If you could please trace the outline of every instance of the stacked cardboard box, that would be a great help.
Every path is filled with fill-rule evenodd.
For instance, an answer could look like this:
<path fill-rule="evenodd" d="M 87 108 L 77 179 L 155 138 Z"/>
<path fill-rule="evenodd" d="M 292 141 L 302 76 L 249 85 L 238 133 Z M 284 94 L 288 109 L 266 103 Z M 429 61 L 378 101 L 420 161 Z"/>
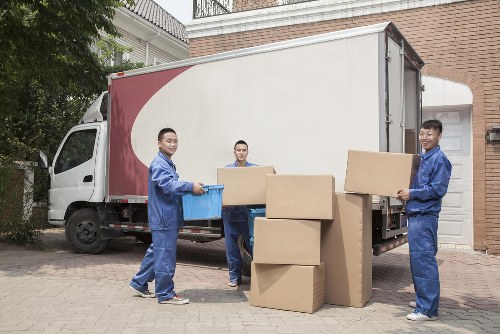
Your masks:
<path fill-rule="evenodd" d="M 257 306 L 312 313 L 324 304 L 325 298 L 325 263 L 321 262 L 320 249 L 322 221 L 330 223 L 334 216 L 334 203 L 335 181 L 332 175 L 268 175 L 266 193 L 266 218 L 256 218 L 254 226 L 255 241 L 254 246 L 254 256 L 252 267 L 250 305 Z"/>
<path fill-rule="evenodd" d="M 372 295 L 372 195 L 396 197 L 398 189 L 409 189 L 419 164 L 418 156 L 410 154 L 356 151 L 350 150 L 348 154 L 348 160 L 344 190 L 351 193 L 337 193 L 335 199 L 335 214 L 333 224 L 322 226 L 321 253 L 321 260 L 325 262 L 326 268 L 326 294 L 325 303 L 357 307 L 362 307 L 368 302 Z"/>
<path fill-rule="evenodd" d="M 372 201 L 370 195 L 349 194 L 339 193 L 335 195 L 335 216 L 332 224 L 323 224 L 321 234 L 321 260 L 326 264 L 326 294 L 325 303 L 330 304 L 358 307 L 362 307 L 368 302 L 372 295 L 372 245 L 371 241 L 372 235 Z"/>

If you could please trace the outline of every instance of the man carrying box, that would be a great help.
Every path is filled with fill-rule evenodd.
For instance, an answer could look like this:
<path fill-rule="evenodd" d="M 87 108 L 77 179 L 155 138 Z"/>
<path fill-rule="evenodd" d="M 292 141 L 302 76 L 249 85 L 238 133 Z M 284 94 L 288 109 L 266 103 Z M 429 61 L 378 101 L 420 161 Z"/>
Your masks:
<path fill-rule="evenodd" d="M 139 295 L 145 298 L 152 298 L 156 296 L 160 304 L 169 304 L 180 305 L 189 303 L 189 299 L 177 295 L 174 290 L 174 283 L 173 279 L 176 267 L 176 244 L 179 232 L 179 227 L 183 226 L 181 207 L 181 195 L 190 192 L 200 195 L 204 193 L 203 185 L 198 182 L 192 182 L 180 181 L 174 164 L 171 159 L 178 146 L 178 139 L 175 131 L 170 128 L 163 128 L 158 135 L 158 142 L 159 152 L 150 165 L 148 181 L 148 221 L 152 236 L 153 242 L 146 252 L 139 271 L 131 280 L 130 287 Z M 155 294 L 151 293 L 148 289 L 148 284 L 155 279 Z"/>
<path fill-rule="evenodd" d="M 242 279 L 242 273 L 241 269 L 242 265 L 242 260 L 238 245 L 239 236 L 241 235 L 248 250 L 251 254 L 252 252 L 250 245 L 250 237 L 248 223 L 248 210 L 246 206 L 225 206 L 222 211 L 222 215 L 225 237 L 226 254 L 229 272 L 229 286 L 235 287 L 241 283 Z M 248 153 L 248 144 L 243 140 L 238 140 L 234 146 L 234 153 L 236 160 L 234 163 L 226 165 L 225 167 L 247 167 L 256 166 L 258 165 L 250 163 L 246 160 Z"/>
<path fill-rule="evenodd" d="M 398 199 L 406 202 L 406 212 L 408 219 L 408 238 L 410 254 L 410 263 L 416 298 L 416 302 L 410 302 L 410 306 L 415 307 L 415 311 L 407 315 L 407 319 L 415 321 L 437 320 L 440 295 L 440 286 L 438 268 L 436 259 L 437 245 L 438 218 L 441 210 L 442 199 L 447 191 L 452 169 L 451 164 L 444 153 L 440 150 L 439 142 L 442 135 L 442 123 L 438 120 L 428 120 L 422 124 L 419 134 L 419 140 L 426 153 L 421 153 L 421 161 L 411 189 L 398 190 Z"/>

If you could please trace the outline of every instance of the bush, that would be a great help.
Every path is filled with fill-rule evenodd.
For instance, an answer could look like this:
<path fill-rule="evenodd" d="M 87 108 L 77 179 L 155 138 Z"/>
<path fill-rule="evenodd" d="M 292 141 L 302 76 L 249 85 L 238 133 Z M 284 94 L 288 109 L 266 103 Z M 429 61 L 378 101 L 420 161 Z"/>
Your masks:
<path fill-rule="evenodd" d="M 44 215 L 44 210 L 33 210 L 33 208 L 24 208 L 23 204 L 25 200 L 24 190 L 26 177 L 23 169 L 19 169 L 15 164 L 3 162 L 0 166 L 0 241 L 18 245 L 28 246 L 39 249 L 45 248 L 42 237 L 44 233 L 40 230 L 45 226 Z M 31 203 L 33 191 L 31 190 L 26 193 L 26 202 Z M 27 213 L 32 210 L 31 216 Z"/>

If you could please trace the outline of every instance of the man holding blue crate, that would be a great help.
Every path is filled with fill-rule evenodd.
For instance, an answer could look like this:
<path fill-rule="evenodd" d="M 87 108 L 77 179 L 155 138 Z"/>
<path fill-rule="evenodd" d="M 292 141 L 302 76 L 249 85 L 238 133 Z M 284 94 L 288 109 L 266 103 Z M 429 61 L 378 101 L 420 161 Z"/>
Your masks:
<path fill-rule="evenodd" d="M 178 147 L 178 139 L 175 131 L 170 128 L 163 128 L 158 135 L 158 142 L 159 152 L 150 165 L 148 180 L 148 221 L 153 241 L 146 252 L 139 271 L 130 282 L 130 287 L 139 295 L 146 298 L 152 298 L 157 297 L 160 304 L 169 304 L 180 305 L 189 303 L 189 299 L 181 297 L 175 293 L 173 279 L 176 267 L 176 245 L 180 228 L 184 222 L 182 215 L 181 196 L 186 193 L 192 193 L 200 195 L 205 192 L 201 183 L 180 181 L 174 164 L 171 159 Z M 148 284 L 155 279 L 155 294 L 151 293 L 148 289 Z"/>
<path fill-rule="evenodd" d="M 241 235 L 246 246 L 251 254 L 250 237 L 248 223 L 248 210 L 247 206 L 227 206 L 223 208 L 222 214 L 225 236 L 226 254 L 229 272 L 229 287 L 235 287 L 242 283 L 242 260 L 238 244 L 238 240 Z M 226 165 L 225 167 L 245 167 L 258 166 L 247 161 L 248 152 L 248 144 L 243 140 L 238 140 L 234 146 L 234 153 L 236 160 L 234 163 Z"/>

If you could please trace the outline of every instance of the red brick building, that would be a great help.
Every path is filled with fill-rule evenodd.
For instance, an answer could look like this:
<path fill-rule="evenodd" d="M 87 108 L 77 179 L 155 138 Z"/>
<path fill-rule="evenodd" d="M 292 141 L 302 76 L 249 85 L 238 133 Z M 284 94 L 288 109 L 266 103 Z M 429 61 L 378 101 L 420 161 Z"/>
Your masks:
<path fill-rule="evenodd" d="M 495 145 L 486 141 L 487 132 L 495 126 L 500 126 L 500 2 L 496 0 L 461 0 L 393 1 L 376 0 L 370 1 L 318 0 L 314 1 L 286 0 L 224 0 L 219 2 L 225 7 L 215 15 L 199 8 L 195 13 L 196 18 L 186 26 L 190 43 L 190 57 L 194 57 L 361 26 L 390 21 L 394 23 L 425 62 L 423 73 L 431 86 L 451 86 L 449 98 L 438 106 L 432 104 L 427 107 L 425 93 L 423 99 L 424 113 L 431 117 L 456 118 L 456 126 L 445 123 L 445 135 L 447 129 L 453 132 L 457 145 L 449 145 L 450 151 L 459 146 L 464 150 L 454 166 L 453 187 L 445 199 L 448 203 L 451 220 L 440 226 L 440 240 L 445 240 L 450 247 L 468 246 L 492 254 L 500 254 L 500 144 Z M 198 0 L 199 5 L 210 1 Z"/>

